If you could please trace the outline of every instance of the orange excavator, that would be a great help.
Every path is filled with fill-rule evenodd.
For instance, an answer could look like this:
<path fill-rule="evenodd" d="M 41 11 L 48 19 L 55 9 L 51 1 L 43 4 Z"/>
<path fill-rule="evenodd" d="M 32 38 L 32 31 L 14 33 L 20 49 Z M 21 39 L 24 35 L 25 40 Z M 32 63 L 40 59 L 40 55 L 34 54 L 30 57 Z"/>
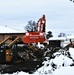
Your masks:
<path fill-rule="evenodd" d="M 45 26 L 46 22 L 45 15 L 43 15 L 42 18 L 39 19 L 37 23 L 37 24 L 36 28 L 37 27 L 36 29 L 38 29 L 34 32 L 26 32 L 26 33 L 23 37 L 23 42 L 26 43 L 36 43 L 41 42 L 39 43 L 44 43 L 45 39 L 46 41 L 45 36 Z"/>
<path fill-rule="evenodd" d="M 21 38 L 20 36 L 16 36 L 14 39 L 14 36 L 9 36 L 0 42 L 0 64 L 4 64 L 1 66 L 5 66 L 1 68 L 0 71 L 1 72 L 6 73 L 8 73 L 16 71 L 20 70 L 18 71 L 24 71 L 22 70 L 27 71 L 29 72 L 34 70 L 41 66 L 42 64 L 44 52 L 44 50 L 39 48 L 33 44 L 31 43 L 37 43 L 35 44 L 40 43 L 44 43 L 46 39 L 45 34 L 45 29 L 44 31 L 45 27 L 45 22 L 43 18 L 43 17 L 39 19 L 36 28 L 37 26 L 36 31 L 30 32 L 26 32 L 24 36 Z M 6 66 L 3 65 L 7 64 L 6 65 Z M 39 31 L 38 29 L 39 27 Z"/>

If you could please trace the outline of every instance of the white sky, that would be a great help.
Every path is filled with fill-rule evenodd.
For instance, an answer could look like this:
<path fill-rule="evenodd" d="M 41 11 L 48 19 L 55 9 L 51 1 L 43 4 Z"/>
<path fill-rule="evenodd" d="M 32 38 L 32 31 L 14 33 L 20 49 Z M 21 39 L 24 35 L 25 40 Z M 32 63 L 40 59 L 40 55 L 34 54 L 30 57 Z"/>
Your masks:
<path fill-rule="evenodd" d="M 46 15 L 47 23 L 46 27 L 47 31 L 51 30 L 53 33 L 53 35 L 57 35 L 61 32 L 71 33 L 74 34 L 74 3 L 69 0 L 0 0 L 0 25 L 6 26 L 20 30 L 24 30 L 24 26 L 26 25 L 29 20 L 35 20 L 37 23 L 37 20 L 43 15 L 41 14 L 45 14 Z"/>

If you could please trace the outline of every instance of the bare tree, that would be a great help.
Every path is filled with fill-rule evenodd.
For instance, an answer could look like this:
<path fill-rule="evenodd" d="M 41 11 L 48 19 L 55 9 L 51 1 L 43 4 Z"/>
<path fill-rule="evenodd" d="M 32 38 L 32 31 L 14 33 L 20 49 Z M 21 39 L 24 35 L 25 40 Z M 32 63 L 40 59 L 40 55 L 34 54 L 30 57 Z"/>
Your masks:
<path fill-rule="evenodd" d="M 29 32 L 32 32 L 36 31 L 36 22 L 31 20 L 29 22 L 28 20 L 28 24 L 25 26 L 25 30 Z"/>

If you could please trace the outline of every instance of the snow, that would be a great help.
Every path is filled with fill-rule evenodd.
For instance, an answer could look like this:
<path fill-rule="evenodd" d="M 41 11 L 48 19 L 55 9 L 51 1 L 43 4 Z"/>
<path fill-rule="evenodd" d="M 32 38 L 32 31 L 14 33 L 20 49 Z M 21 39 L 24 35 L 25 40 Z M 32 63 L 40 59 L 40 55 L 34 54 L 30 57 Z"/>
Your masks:
<path fill-rule="evenodd" d="M 1 75 L 31 75 L 31 74 L 21 71 L 22 72 L 18 72 L 11 74 L 0 74 Z"/>
<path fill-rule="evenodd" d="M 39 41 L 37 47 L 42 48 L 44 48 L 44 45 L 42 43 L 41 45 Z"/>
<path fill-rule="evenodd" d="M 59 50 L 59 51 L 53 54 L 53 56 L 56 56 L 54 58 L 50 59 L 48 58 L 50 57 L 46 57 L 46 61 L 43 62 L 44 65 L 37 70 L 35 70 L 37 71 L 32 74 L 27 73 L 22 71 L 21 72 L 17 72 L 12 74 L 3 74 L 4 75 L 74 75 L 74 66 L 69 66 L 73 63 L 74 63 L 72 59 L 67 56 L 69 55 L 67 55 L 65 50 L 60 51 L 62 50 Z M 74 59 L 74 48 L 69 48 L 69 52 L 72 58 Z M 62 53 L 62 51 L 63 51 L 63 52 Z M 1 74 L 1 75 L 2 75 L 2 74 Z"/>
<path fill-rule="evenodd" d="M 74 39 L 74 35 L 69 35 L 71 36 L 59 37 L 51 37 L 47 40 L 67 40 Z"/>
<path fill-rule="evenodd" d="M 55 55 L 53 56 L 57 56 L 53 59 L 53 63 L 55 63 L 56 64 L 58 68 L 62 66 L 63 64 L 66 68 L 66 66 L 70 66 L 73 62 L 71 58 L 70 60 L 69 56 L 68 58 L 67 55 L 65 55 L 61 54 L 61 52 L 57 52 L 53 54 Z M 65 54 L 65 52 L 63 53 Z"/>
<path fill-rule="evenodd" d="M 72 59 L 69 58 L 70 58 L 64 55 L 61 52 L 56 52 L 56 53 L 54 53 L 55 58 L 50 60 L 47 57 L 47 61 L 45 61 L 43 62 L 44 66 L 41 67 L 41 68 L 40 68 L 34 73 L 36 75 L 37 74 L 37 75 L 54 75 L 54 74 L 57 75 L 58 74 L 58 75 L 60 75 L 60 74 L 58 74 L 58 71 L 57 70 L 62 69 L 62 66 L 64 69 L 65 67 L 70 67 L 70 66 L 73 62 Z M 54 72 L 57 71 L 57 74 L 55 74 Z M 60 71 L 59 73 L 61 73 L 62 74 Z M 51 66 L 54 65 L 54 66 Z M 67 75 L 69 75 L 67 74 Z M 65 69 L 66 70 L 66 69 Z M 73 72 L 72 72 L 73 73 Z M 64 75 L 64 74 L 63 74 Z"/>
<path fill-rule="evenodd" d="M 36 73 L 38 72 L 38 73 L 40 73 L 40 75 L 45 75 L 46 74 L 48 75 L 49 74 L 49 75 L 73 75 L 74 73 L 73 72 L 74 71 L 74 67 L 69 66 L 73 63 L 72 59 L 70 59 L 69 57 L 66 56 L 61 54 L 60 52 L 56 52 L 56 53 L 54 53 L 54 56 L 57 56 L 55 58 L 47 61 L 42 62 L 44 63 L 44 66 L 39 69 L 37 71 Z M 53 63 L 58 66 L 56 66 L 57 69 L 55 69 L 55 71 L 53 71 L 53 69 L 51 65 Z M 74 54 L 73 52 L 74 52 L 74 49 L 72 48 L 69 49 L 70 52 L 71 54 L 73 53 Z M 49 64 L 49 66 L 46 65 Z M 71 71 L 71 74 L 70 71 Z M 73 51 L 73 52 L 72 51 Z M 72 52 L 72 53 L 71 52 Z M 63 64 L 64 64 L 64 65 Z"/>
<path fill-rule="evenodd" d="M 14 29 L 8 27 L 2 26 L 0 24 L 0 33 L 25 33 L 25 31 L 21 31 Z"/>
<path fill-rule="evenodd" d="M 29 75 L 29 73 L 27 73 L 21 71 L 21 72 L 17 74 L 19 75 Z"/>
<path fill-rule="evenodd" d="M 66 37 L 52 37 L 47 40 L 66 40 Z"/>
<path fill-rule="evenodd" d="M 69 52 L 70 52 L 72 58 L 74 59 L 74 48 L 69 48 Z"/>
<path fill-rule="evenodd" d="M 67 36 L 67 39 L 74 39 L 74 35 L 70 35 L 72 36 Z"/>
<path fill-rule="evenodd" d="M 58 56 L 53 60 L 54 61 L 52 62 L 56 64 L 58 68 L 62 66 L 64 63 L 64 66 L 68 66 L 72 63 L 74 62 L 69 58 L 63 55 L 60 55 L 58 58 Z"/>
<path fill-rule="evenodd" d="M 61 67 L 61 68 L 54 71 L 53 74 L 54 75 L 74 75 L 74 67 L 67 66 L 69 67 Z"/>

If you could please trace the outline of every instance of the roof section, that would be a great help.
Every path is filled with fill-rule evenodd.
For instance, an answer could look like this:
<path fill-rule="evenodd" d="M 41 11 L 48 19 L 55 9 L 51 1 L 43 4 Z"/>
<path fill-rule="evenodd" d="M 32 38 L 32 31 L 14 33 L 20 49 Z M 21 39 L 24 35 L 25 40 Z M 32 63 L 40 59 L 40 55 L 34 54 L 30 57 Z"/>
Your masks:
<path fill-rule="evenodd" d="M 66 37 L 52 37 L 50 38 L 48 39 L 50 40 L 66 40 Z"/>
<path fill-rule="evenodd" d="M 25 33 L 25 29 L 24 31 L 21 31 L 14 29 L 8 27 L 2 26 L 0 24 L 0 33 Z"/>
<path fill-rule="evenodd" d="M 60 37 L 52 37 L 48 39 L 50 40 L 65 40 L 74 39 L 74 36 L 70 35 L 72 36 Z"/>
<path fill-rule="evenodd" d="M 67 36 L 68 39 L 74 39 L 74 35 L 70 35 L 72 36 Z"/>

